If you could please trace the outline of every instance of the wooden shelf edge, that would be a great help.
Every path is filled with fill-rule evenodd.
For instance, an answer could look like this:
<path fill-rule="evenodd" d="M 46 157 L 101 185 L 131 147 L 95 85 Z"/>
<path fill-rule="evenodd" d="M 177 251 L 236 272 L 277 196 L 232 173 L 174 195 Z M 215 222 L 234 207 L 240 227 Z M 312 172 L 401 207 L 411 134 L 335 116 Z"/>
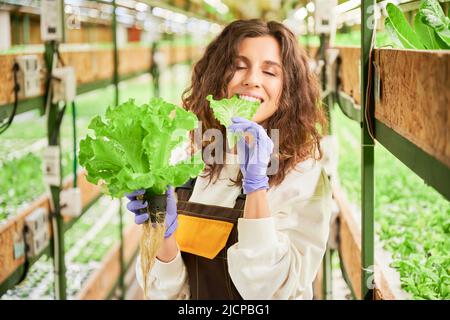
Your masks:
<path fill-rule="evenodd" d="M 15 216 L 9 219 L 4 224 L 0 226 L 0 242 L 3 244 L 0 248 L 0 283 L 6 282 L 11 275 L 12 277 L 17 269 L 25 263 L 25 255 L 15 260 L 13 255 L 14 241 L 15 234 L 24 235 L 25 218 L 39 208 L 44 208 L 49 216 L 50 214 L 50 194 L 47 192 L 34 201 L 22 210 Z M 82 196 L 82 204 L 83 208 L 92 204 L 93 201 L 99 197 L 100 193 L 100 188 L 87 182 L 85 178 L 85 171 L 81 170 L 78 174 L 78 186 L 80 187 Z M 63 189 L 70 187 L 73 183 L 73 177 L 67 177 L 63 183 Z M 48 230 L 51 237 L 52 235 L 51 220 L 48 218 Z M 68 218 L 64 217 L 65 223 L 71 223 L 69 221 L 80 218 Z"/>
<path fill-rule="evenodd" d="M 87 281 L 85 286 L 77 295 L 75 299 L 80 300 L 99 300 L 106 299 L 113 289 L 120 274 L 120 261 L 119 257 L 120 243 L 116 243 L 113 247 L 103 259 L 101 263 L 101 267 L 94 272 Z M 125 265 L 133 265 L 129 262 L 134 258 L 139 246 L 139 226 L 133 223 L 124 231 L 124 259 Z"/>

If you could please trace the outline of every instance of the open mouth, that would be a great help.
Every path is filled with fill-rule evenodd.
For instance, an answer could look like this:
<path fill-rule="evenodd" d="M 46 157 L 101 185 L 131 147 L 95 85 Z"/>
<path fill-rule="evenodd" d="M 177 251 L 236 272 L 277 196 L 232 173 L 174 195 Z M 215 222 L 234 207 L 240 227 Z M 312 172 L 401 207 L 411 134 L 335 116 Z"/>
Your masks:
<path fill-rule="evenodd" d="M 262 98 L 249 95 L 247 95 L 241 94 L 243 95 L 238 95 L 240 99 L 245 100 L 252 102 L 257 102 L 262 103 L 265 101 Z"/>

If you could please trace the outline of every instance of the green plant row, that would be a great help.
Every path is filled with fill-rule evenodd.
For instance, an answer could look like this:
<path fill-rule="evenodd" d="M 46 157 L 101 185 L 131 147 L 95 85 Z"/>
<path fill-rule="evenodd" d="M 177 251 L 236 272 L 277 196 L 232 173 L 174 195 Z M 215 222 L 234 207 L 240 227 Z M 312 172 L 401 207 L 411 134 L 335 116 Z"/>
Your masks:
<path fill-rule="evenodd" d="M 337 33 L 335 37 L 334 44 L 336 46 L 360 46 L 361 42 L 361 34 L 360 30 L 352 30 L 347 32 Z M 377 47 L 393 46 L 393 42 L 392 41 L 387 33 L 383 31 L 376 32 L 376 37 L 375 42 Z M 304 35 L 299 37 L 299 42 L 303 47 L 307 46 L 318 47 L 320 46 L 320 37 L 315 35 L 308 36 Z"/>
<path fill-rule="evenodd" d="M 7 155 L 14 151 L 24 149 L 41 139 L 46 139 L 47 132 L 45 118 L 40 117 L 37 112 L 30 119 L 14 121 L 9 129 L 0 136 L 0 223 L 6 219 L 15 215 L 22 207 L 38 198 L 46 189 L 42 172 L 42 152 L 32 153 L 25 153 L 20 159 L 5 160 Z M 114 88 L 110 85 L 109 87 L 79 96 L 76 101 L 77 115 L 77 132 L 78 140 L 86 135 L 88 122 L 93 116 L 104 112 L 108 104 L 113 104 Z M 73 162 L 72 119 L 70 108 L 67 108 L 61 128 L 62 163 L 63 177 L 67 177 L 73 174 Z M 133 95 L 140 101 L 144 101 L 150 97 L 151 91 L 151 85 L 147 78 L 143 80 L 131 80 L 121 83 L 121 101 Z"/>
<path fill-rule="evenodd" d="M 384 248 L 392 254 L 393 262 L 391 266 L 399 272 L 402 286 L 415 299 L 450 299 L 450 232 L 450 203 L 437 192 L 426 184 L 416 175 L 380 145 L 376 145 L 375 150 L 375 221 L 376 232 L 382 242 Z M 358 124 L 347 119 L 337 107 L 332 112 L 332 117 L 334 132 L 340 141 L 339 162 L 338 169 L 341 183 L 346 191 L 349 199 L 359 206 L 361 189 L 360 178 L 361 161 L 359 144 L 360 138 L 360 129 Z"/>
<path fill-rule="evenodd" d="M 103 197 L 86 212 L 65 235 L 66 267 L 67 291 L 69 299 L 73 298 L 78 294 L 85 284 L 90 275 L 100 266 L 100 262 L 119 239 L 119 235 L 118 214 L 114 213 L 113 218 L 108 220 L 106 224 L 98 231 L 94 235 L 72 259 L 68 259 L 77 242 L 82 240 L 95 226 L 102 217 L 110 204 L 110 200 Z M 20 299 L 54 299 L 54 282 L 52 261 L 49 257 L 45 256 L 32 266 L 26 279 L 20 284 L 5 293 L 1 298 L 5 300 Z M 130 215 L 124 215 L 124 222 L 125 226 L 131 223 Z"/>

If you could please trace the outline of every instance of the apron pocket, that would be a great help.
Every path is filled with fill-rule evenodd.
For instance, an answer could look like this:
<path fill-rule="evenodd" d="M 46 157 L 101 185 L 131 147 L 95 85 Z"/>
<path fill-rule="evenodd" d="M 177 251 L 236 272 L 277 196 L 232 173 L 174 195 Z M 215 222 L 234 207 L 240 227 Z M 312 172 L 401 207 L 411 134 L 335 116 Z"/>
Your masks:
<path fill-rule="evenodd" d="M 233 223 L 218 220 L 208 219 L 185 215 L 180 213 L 178 216 L 178 226 L 175 232 L 175 237 L 179 246 L 180 250 L 186 252 L 210 259 L 214 259 L 217 255 L 225 246 L 233 228 Z"/>

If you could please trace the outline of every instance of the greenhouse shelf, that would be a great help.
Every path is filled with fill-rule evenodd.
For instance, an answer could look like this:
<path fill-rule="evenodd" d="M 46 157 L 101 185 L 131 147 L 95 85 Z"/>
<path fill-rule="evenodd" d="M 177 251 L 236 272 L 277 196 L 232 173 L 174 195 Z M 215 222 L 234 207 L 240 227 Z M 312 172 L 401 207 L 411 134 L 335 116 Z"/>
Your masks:
<path fill-rule="evenodd" d="M 450 199 L 450 189 L 446 181 L 450 181 L 450 150 L 447 146 L 448 136 L 448 102 L 450 98 L 450 92 L 448 88 L 448 70 L 450 66 L 450 51 L 425 51 L 390 49 L 384 48 L 374 50 L 374 88 L 375 110 L 375 139 L 405 163 L 424 180 L 448 199 Z M 343 112 L 351 119 L 357 121 L 361 120 L 360 110 L 357 105 L 360 100 L 360 77 L 355 70 L 359 70 L 360 49 L 356 47 L 336 47 L 340 52 L 340 59 L 338 71 L 339 77 L 339 90 L 336 94 L 336 99 Z M 423 66 L 416 68 L 412 66 Z"/>
<path fill-rule="evenodd" d="M 66 64 L 74 67 L 77 79 L 77 94 L 85 93 L 94 90 L 113 84 L 113 48 L 99 49 L 81 49 L 75 46 L 71 46 L 61 52 L 62 57 Z M 119 49 L 119 81 L 127 80 L 149 72 L 152 64 L 152 53 L 151 48 L 144 46 L 132 46 Z M 13 91 L 12 71 L 14 59 L 23 54 L 15 53 L 13 54 L 0 54 L 0 73 L 4 73 L 8 81 L 0 89 L 0 119 L 11 112 L 14 100 Z M 158 48 L 166 57 L 165 65 L 170 66 L 190 61 L 192 59 L 196 60 L 202 52 L 202 48 L 195 46 L 177 46 L 165 45 Z M 42 109 L 44 102 L 44 80 L 42 77 L 41 82 L 41 95 L 25 99 L 19 100 L 17 114 L 21 113 L 34 109 Z M 43 56 L 43 52 L 39 51 L 34 53 L 38 56 L 39 64 L 44 66 Z M 78 72 L 75 70 L 83 70 L 83 72 Z M 32 52 L 27 52 L 27 54 L 32 54 Z"/>
<path fill-rule="evenodd" d="M 362 137 L 360 126 L 365 123 L 365 144 L 357 139 L 357 152 L 367 151 L 371 144 L 367 137 L 367 129 L 371 123 L 375 140 L 425 182 L 448 200 L 450 199 L 450 155 L 448 145 L 448 104 L 450 92 L 448 88 L 448 70 L 450 66 L 450 52 L 389 49 L 383 48 L 375 49 L 370 62 L 372 74 L 368 75 L 367 65 L 364 72 L 372 81 L 369 94 L 373 96 L 373 103 L 369 103 L 367 116 L 363 118 L 359 104 L 361 103 L 361 49 L 357 47 L 336 47 L 340 52 L 337 60 L 336 87 L 326 89 L 334 94 L 334 100 L 338 105 L 343 114 L 358 124 L 357 137 Z M 374 299 L 397 299 L 412 298 L 410 292 L 414 292 L 414 298 L 439 297 L 448 296 L 448 289 L 432 286 L 430 292 L 425 292 L 422 287 L 426 280 L 409 279 L 404 270 L 410 270 L 415 277 L 422 277 L 418 272 L 396 253 L 395 269 L 389 266 L 391 253 L 370 244 L 387 243 L 378 239 L 376 233 L 372 242 L 369 237 L 361 235 L 360 210 L 353 212 L 341 209 L 339 228 L 342 242 L 347 246 L 339 249 L 345 276 L 356 297 L 362 299 L 370 296 L 361 296 L 362 286 L 361 260 L 363 256 L 368 258 L 373 251 L 379 272 L 375 274 L 375 282 Z M 369 157 L 367 161 L 363 161 L 358 171 L 366 182 L 363 187 L 357 180 L 359 196 L 365 190 L 366 199 L 363 206 L 369 206 L 367 200 L 371 201 L 370 193 L 376 183 L 369 178 L 375 165 Z M 446 286 L 445 273 L 430 266 L 422 268 L 431 278 L 439 277 L 434 283 Z M 374 225 L 365 223 L 365 229 L 368 235 Z M 364 247 L 366 251 L 365 256 L 361 246 L 361 238 L 366 240 Z M 414 258 L 419 259 L 422 253 L 419 249 Z M 373 210 L 368 209 L 369 215 L 369 222 L 372 218 Z M 436 211 L 435 216 L 440 219 L 442 214 Z M 389 251 L 397 246 L 389 243 Z M 443 253 L 436 248 L 436 255 Z M 398 278 L 401 271 L 402 284 Z M 342 199 L 340 207 L 344 206 Z M 398 175 L 397 180 L 403 178 Z M 404 246 L 408 246 L 407 239 Z M 368 271 L 364 269 L 367 277 Z"/>
<path fill-rule="evenodd" d="M 448 293 L 448 261 L 448 228 L 446 228 L 450 211 L 448 201 L 434 189 L 424 184 L 422 180 L 404 164 L 382 146 L 378 145 L 375 151 L 375 174 L 376 186 L 375 221 L 376 232 L 375 237 L 375 246 L 376 260 L 389 284 L 389 289 L 382 292 L 384 297 L 399 297 L 412 295 L 412 299 L 448 299 Z M 346 207 L 340 217 L 341 242 L 351 247 L 346 250 L 349 254 L 340 258 L 348 262 L 344 265 L 348 275 L 353 275 L 353 282 L 358 287 L 358 274 L 361 266 L 353 265 L 360 253 L 360 194 L 361 186 L 360 181 L 361 159 L 359 143 L 359 124 L 348 120 L 336 106 L 332 113 L 336 136 L 339 142 L 339 179 L 350 203 L 341 202 L 340 207 Z M 387 286 L 380 283 L 380 276 L 376 275 L 376 285 L 382 288 Z M 353 249 L 356 253 L 352 257 L 348 257 Z M 410 199 L 416 199 L 413 203 Z M 341 199 L 346 198 L 335 196 Z"/>
<path fill-rule="evenodd" d="M 356 104 L 360 105 L 361 101 L 361 90 L 360 86 L 361 80 L 361 69 L 360 62 L 361 50 L 359 47 L 347 46 L 338 46 L 334 49 L 339 49 L 339 55 L 338 62 L 339 66 L 338 71 L 340 90 L 341 90 L 354 100 Z"/>
<path fill-rule="evenodd" d="M 375 119 L 375 128 L 377 140 L 396 157 L 406 165 L 414 172 L 422 178 L 429 185 L 437 190 L 448 199 L 450 199 L 450 171 L 449 167 L 421 149 L 416 145 L 395 131 L 379 120 Z"/>
<path fill-rule="evenodd" d="M 379 78 L 379 84 L 376 80 L 374 85 L 380 89 L 375 92 L 375 118 L 414 144 L 420 149 L 438 160 L 447 167 L 447 175 L 441 175 L 442 178 L 447 177 L 450 169 L 450 149 L 448 145 L 449 137 L 449 108 L 450 94 L 448 73 L 450 69 L 450 50 L 444 51 L 428 51 L 380 49 L 375 51 L 374 57 L 375 71 L 376 69 L 375 79 Z"/>
<path fill-rule="evenodd" d="M 338 224 L 339 248 L 339 254 L 343 268 L 342 272 L 346 281 L 348 282 L 353 294 L 357 299 L 361 299 L 361 224 L 358 218 L 360 212 L 355 213 L 351 208 L 345 195 L 339 186 L 333 185 L 333 198 L 337 201 L 339 208 Z M 400 286 L 400 276 L 394 269 L 390 268 L 388 260 L 389 254 L 377 246 L 375 254 L 375 271 L 374 275 L 375 285 L 375 300 L 403 300 L 411 298 L 410 294 L 406 293 Z"/>
<path fill-rule="evenodd" d="M 361 122 L 361 110 L 360 106 L 356 104 L 354 99 L 346 94 L 346 93 L 339 91 L 341 92 L 336 93 L 336 100 L 338 105 L 342 111 L 346 116 L 352 120 L 359 122 Z"/>
<path fill-rule="evenodd" d="M 79 299 L 83 297 L 83 292 L 93 292 L 98 295 L 98 291 L 92 288 L 94 283 L 99 287 L 109 288 L 114 285 L 104 280 L 100 285 L 97 283 L 98 271 L 114 266 L 120 262 L 115 253 L 118 249 L 119 227 L 118 217 L 119 201 L 102 197 L 96 204 L 87 211 L 74 228 L 67 232 L 66 251 L 68 294 L 68 299 Z M 3 295 L 1 299 L 54 299 L 53 290 L 53 266 L 49 257 L 41 259 L 33 265 L 28 277 L 20 284 Z M 125 256 L 127 265 L 125 271 L 131 263 L 137 250 L 138 238 L 130 236 L 124 244 L 126 253 L 134 250 L 134 254 Z M 130 228 L 134 226 L 130 214 L 125 219 L 126 230 L 124 235 L 128 237 Z M 116 257 L 117 261 L 111 262 L 111 256 Z"/>
<path fill-rule="evenodd" d="M 48 216 L 50 212 L 50 201 L 49 194 L 46 193 L 33 202 L 19 213 L 0 225 L 0 238 L 2 245 L 0 248 L 0 254 L 2 266 L 0 270 L 0 295 L 12 286 L 22 277 L 23 273 L 27 271 L 24 264 L 28 263 L 27 269 L 34 263 L 35 259 L 27 260 L 24 254 L 18 258 L 14 258 L 14 244 L 19 240 L 14 237 L 24 237 L 25 218 L 34 212 L 37 208 L 43 208 Z M 100 196 L 100 188 L 87 182 L 85 175 L 85 170 L 78 172 L 78 186 L 81 191 L 83 214 Z M 67 226 L 71 226 L 79 217 L 75 218 L 63 217 Z M 64 188 L 69 188 L 73 183 L 73 177 L 68 177 L 63 184 Z M 51 236 L 51 220 L 48 218 L 48 231 Z"/>
<path fill-rule="evenodd" d="M 120 273 L 120 244 L 116 243 L 112 249 L 108 253 L 102 261 L 101 265 L 96 270 L 89 279 L 83 289 L 77 294 L 76 299 L 85 300 L 98 300 L 110 298 L 117 284 Z M 124 270 L 128 270 L 137 254 L 139 245 L 139 229 L 137 225 L 132 224 L 125 229 L 124 234 Z"/>

